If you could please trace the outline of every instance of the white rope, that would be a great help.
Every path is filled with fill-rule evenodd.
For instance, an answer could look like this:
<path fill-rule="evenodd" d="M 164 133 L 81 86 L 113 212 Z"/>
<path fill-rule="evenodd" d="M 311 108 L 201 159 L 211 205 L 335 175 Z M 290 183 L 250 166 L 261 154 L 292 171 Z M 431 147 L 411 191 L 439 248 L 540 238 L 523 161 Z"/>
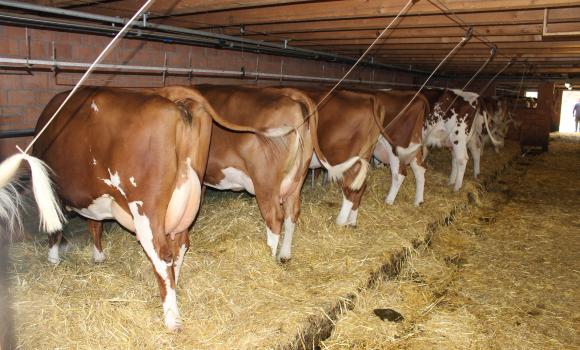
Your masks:
<path fill-rule="evenodd" d="M 467 42 L 471 37 L 470 35 L 466 35 L 443 59 L 424 82 L 412 98 L 407 104 L 397 115 L 390 123 L 381 130 L 381 133 L 387 129 L 392 123 L 402 116 L 402 115 L 408 108 L 420 93 L 427 83 L 440 68 L 455 52 L 459 48 Z"/>
<path fill-rule="evenodd" d="M 482 70 L 488 65 L 495 56 L 496 49 L 495 48 L 491 50 L 490 55 L 488 58 L 469 80 L 462 88 L 461 90 L 464 91 L 475 78 L 475 77 L 479 75 Z M 459 96 L 456 93 L 455 96 L 451 103 L 448 106 L 443 115 L 446 115 L 447 113 L 452 107 Z"/>
<path fill-rule="evenodd" d="M 490 85 L 498 76 L 504 72 L 507 68 L 513 64 L 515 60 L 512 57 L 509 62 L 499 71 L 493 76 L 483 88 L 479 91 L 479 95 L 481 95 Z"/>
<path fill-rule="evenodd" d="M 318 108 L 334 91 L 350 74 L 357 66 L 368 53 L 382 37 L 391 27 L 398 19 L 402 15 L 408 11 L 409 9 L 417 0 L 409 0 L 407 3 L 400 11 L 397 15 L 372 43 L 344 75 L 329 91 L 317 104 L 316 107 Z"/>
<path fill-rule="evenodd" d="M 45 131 L 49 125 L 53 122 L 56 117 L 70 99 L 82 85 L 94 69 L 96 65 L 100 63 L 110 51 L 118 42 L 121 37 L 126 33 L 128 29 L 137 18 L 152 5 L 155 0 L 147 0 L 146 2 L 125 25 L 116 35 L 95 60 L 67 96 L 56 111 L 44 126 L 29 144 L 24 151 L 24 153 L 28 153 L 33 145 L 37 140 Z"/>

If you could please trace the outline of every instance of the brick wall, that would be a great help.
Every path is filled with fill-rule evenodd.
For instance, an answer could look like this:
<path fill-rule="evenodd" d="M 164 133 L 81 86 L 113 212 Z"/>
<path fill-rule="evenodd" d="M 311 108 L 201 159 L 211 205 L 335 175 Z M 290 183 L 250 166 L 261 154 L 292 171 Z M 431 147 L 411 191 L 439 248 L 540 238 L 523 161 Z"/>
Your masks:
<path fill-rule="evenodd" d="M 166 54 L 168 67 L 179 67 L 188 68 L 191 53 L 191 67 L 239 71 L 244 66 L 246 71 L 255 71 L 258 64 L 260 72 L 279 73 L 282 65 L 284 74 L 312 76 L 341 77 L 348 68 L 346 65 L 265 55 L 259 55 L 259 63 L 255 54 L 216 49 L 128 39 L 124 39 L 103 63 L 152 66 L 163 66 Z M 49 69 L 32 71 L 0 69 L 0 130 L 8 130 L 33 128 L 40 113 L 49 100 L 57 93 L 71 88 L 80 77 L 80 73 L 60 72 L 56 74 Z M 32 29 L 28 29 L 28 33 L 30 45 L 27 46 L 26 29 L 22 27 L 0 26 L 0 57 L 42 59 L 50 60 L 54 48 L 57 61 L 92 62 L 109 41 L 110 37 Z M 162 86 L 161 75 L 145 75 L 103 74 L 99 73 L 91 76 L 86 85 L 99 85 L 133 87 L 147 87 Z M 414 78 L 407 74 L 361 68 L 354 71 L 350 78 L 368 80 L 379 80 L 412 83 Z M 291 83 L 260 79 L 220 78 L 194 76 L 193 83 L 222 83 L 266 85 Z M 13 139 L 0 139 L 0 160 L 15 152 L 15 145 L 26 145 L 30 138 L 15 138 Z M 168 76 L 165 85 L 188 84 L 188 77 Z"/>

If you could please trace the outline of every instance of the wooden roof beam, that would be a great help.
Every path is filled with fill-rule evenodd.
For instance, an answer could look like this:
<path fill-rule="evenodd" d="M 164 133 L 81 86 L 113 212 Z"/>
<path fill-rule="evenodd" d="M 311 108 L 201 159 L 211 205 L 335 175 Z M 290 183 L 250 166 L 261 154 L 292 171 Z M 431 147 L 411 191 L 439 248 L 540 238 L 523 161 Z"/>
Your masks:
<path fill-rule="evenodd" d="M 280 34 L 325 31 L 358 30 L 382 30 L 394 17 L 377 17 L 375 18 L 341 19 L 320 21 L 287 22 L 272 24 L 245 25 L 245 30 L 249 33 L 261 33 Z M 465 13 L 460 15 L 463 20 L 473 26 L 488 26 L 521 24 L 533 24 L 542 25 L 544 10 L 519 10 L 517 11 L 498 11 L 482 13 Z M 395 28 L 426 28 L 455 27 L 457 24 L 442 14 L 438 14 L 418 16 L 413 16 L 411 11 L 408 16 L 402 18 Z M 576 22 L 580 21 L 580 7 L 550 9 L 550 24 Z M 222 32 L 229 35 L 239 35 L 239 27 L 229 28 L 225 27 Z M 203 28 L 203 25 L 198 25 L 197 28 Z"/>
<path fill-rule="evenodd" d="M 352 18 L 383 17 L 394 16 L 402 9 L 407 0 L 394 0 L 386 2 L 382 0 L 366 0 L 362 7 L 360 0 L 333 1 L 330 5 L 326 2 L 313 2 L 285 5 L 207 13 L 187 16 L 181 16 L 180 20 L 186 20 L 196 23 L 203 23 L 208 26 L 219 26 L 246 25 L 262 23 L 274 23 L 300 21 L 327 20 Z M 480 1 L 446 0 L 447 6 L 457 14 L 480 12 L 535 9 L 569 7 L 578 6 L 578 2 L 573 0 L 538 0 L 531 2 L 527 0 L 492 0 Z M 427 1 L 420 1 L 410 9 L 409 15 L 418 15 L 441 14 L 440 10 Z M 331 5 L 333 11 L 328 11 Z"/>

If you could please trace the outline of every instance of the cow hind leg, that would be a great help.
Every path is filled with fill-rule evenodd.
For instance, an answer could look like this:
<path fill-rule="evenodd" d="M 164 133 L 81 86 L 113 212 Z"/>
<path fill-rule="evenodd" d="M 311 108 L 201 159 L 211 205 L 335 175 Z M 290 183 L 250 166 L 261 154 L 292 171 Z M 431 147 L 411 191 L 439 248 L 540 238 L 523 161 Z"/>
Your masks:
<path fill-rule="evenodd" d="M 164 220 L 148 213 L 148 212 L 141 213 L 141 202 L 129 202 L 129 208 L 133 217 L 134 224 L 137 237 L 144 251 L 152 264 L 159 285 L 164 313 L 164 322 L 167 328 L 172 331 L 178 331 L 181 327 L 181 320 L 178 309 L 175 287 L 175 282 L 173 266 L 173 255 L 169 248 L 164 230 Z"/>
<path fill-rule="evenodd" d="M 453 150 L 456 166 L 456 173 L 455 180 L 454 191 L 457 192 L 461 189 L 468 159 L 468 155 L 466 145 L 461 143 L 453 146 Z"/>
<path fill-rule="evenodd" d="M 349 215 L 347 224 L 354 227 L 357 225 L 358 214 L 358 210 L 362 199 L 362 196 L 366 188 L 366 181 L 358 191 L 352 191 L 352 192 L 348 197 L 352 200 L 353 204 L 351 211 Z"/>
<path fill-rule="evenodd" d="M 277 261 L 283 263 L 287 262 L 291 257 L 291 251 L 293 236 L 298 218 L 300 213 L 300 196 L 301 192 L 300 190 L 301 186 L 299 186 L 287 199 L 283 205 L 284 207 L 284 234 L 281 246 L 277 256 Z"/>
<path fill-rule="evenodd" d="M 340 226 L 343 226 L 348 224 L 348 220 L 351 212 L 352 211 L 353 203 L 345 194 L 348 190 L 343 187 L 343 198 L 341 208 L 338 215 L 336 219 L 336 224 Z"/>
<path fill-rule="evenodd" d="M 424 197 L 425 175 L 426 170 L 421 163 L 422 157 L 419 153 L 413 160 L 412 160 L 410 164 L 414 174 L 416 182 L 416 189 L 414 205 L 418 206 L 424 202 Z"/>
<path fill-rule="evenodd" d="M 473 160 L 473 176 L 477 179 L 480 173 L 480 161 L 482 152 L 482 148 L 478 142 L 479 141 L 473 141 L 469 143 L 469 150 L 471 153 Z"/>
<path fill-rule="evenodd" d="M 59 253 L 61 241 L 63 240 L 62 231 L 58 231 L 48 235 L 48 242 L 49 248 L 48 257 L 48 261 L 53 264 L 58 264 L 60 261 L 60 251 Z"/>
<path fill-rule="evenodd" d="M 401 173 L 401 168 L 400 159 L 394 155 L 389 148 L 390 153 L 389 154 L 389 162 L 392 176 L 392 180 L 389 192 L 385 199 L 385 203 L 392 205 L 394 202 L 400 188 L 406 176 Z"/>
<path fill-rule="evenodd" d="M 366 179 L 358 190 L 351 190 L 351 183 L 354 179 L 356 174 L 349 171 L 344 175 L 342 186 L 343 198 L 343 202 L 341 210 L 337 219 L 337 224 L 340 226 L 357 226 L 358 211 L 363 194 L 366 188 Z"/>
<path fill-rule="evenodd" d="M 106 258 L 102 246 L 102 238 L 103 226 L 102 222 L 88 219 L 87 223 L 89 232 L 90 232 L 93 239 L 93 261 L 96 263 L 103 263 Z"/>
<path fill-rule="evenodd" d="M 277 257 L 278 248 L 282 224 L 284 217 L 284 212 L 282 207 L 278 198 L 273 198 L 263 191 L 262 192 L 261 187 L 256 187 L 256 199 L 263 218 L 266 224 L 266 242 L 271 251 L 272 257 Z"/>
<path fill-rule="evenodd" d="M 455 184 L 457 176 L 457 160 L 456 155 L 454 150 L 452 148 L 451 152 L 452 158 L 451 163 L 452 167 L 450 176 L 448 181 L 448 185 L 451 186 Z"/>
<path fill-rule="evenodd" d="M 187 230 L 175 234 L 175 236 L 170 242 L 174 263 L 174 269 L 175 283 L 177 286 L 179 278 L 181 269 L 184 259 L 186 253 L 189 249 L 190 245 L 188 232 Z"/>

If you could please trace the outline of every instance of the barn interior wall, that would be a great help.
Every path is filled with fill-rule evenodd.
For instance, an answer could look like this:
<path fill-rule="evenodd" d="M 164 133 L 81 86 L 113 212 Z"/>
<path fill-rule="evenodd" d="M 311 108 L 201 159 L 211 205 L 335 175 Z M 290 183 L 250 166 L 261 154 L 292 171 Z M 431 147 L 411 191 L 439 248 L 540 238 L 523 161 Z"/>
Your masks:
<path fill-rule="evenodd" d="M 340 78 L 349 67 L 343 64 L 234 51 L 131 39 L 124 39 L 102 63 L 151 66 L 163 66 L 167 54 L 167 67 L 200 68 L 240 71 L 243 66 L 246 71 L 257 71 L 267 73 L 279 73 L 296 75 Z M 72 88 L 81 76 L 79 72 L 53 72 L 48 69 L 29 71 L 0 69 L 0 130 L 11 130 L 33 128 L 39 115 L 45 106 L 56 93 Z M 29 45 L 27 45 L 26 27 L 0 26 L 0 57 L 40 59 L 51 60 L 54 48 L 56 61 L 92 62 L 109 41 L 111 37 L 33 29 L 28 29 Z M 148 75 L 106 74 L 102 73 L 91 76 L 86 85 L 133 87 L 154 87 L 163 86 L 162 74 Z M 352 79 L 372 80 L 405 83 L 413 83 L 413 77 L 403 72 L 396 72 L 360 67 L 351 74 Z M 192 83 L 225 83 L 263 85 L 282 84 L 300 84 L 276 80 L 204 77 L 193 76 Z M 0 139 L 0 160 L 15 152 L 15 145 L 24 145 L 31 139 L 27 138 Z M 188 76 L 168 76 L 164 85 L 189 84 Z M 189 60 L 191 54 L 191 67 Z"/>

